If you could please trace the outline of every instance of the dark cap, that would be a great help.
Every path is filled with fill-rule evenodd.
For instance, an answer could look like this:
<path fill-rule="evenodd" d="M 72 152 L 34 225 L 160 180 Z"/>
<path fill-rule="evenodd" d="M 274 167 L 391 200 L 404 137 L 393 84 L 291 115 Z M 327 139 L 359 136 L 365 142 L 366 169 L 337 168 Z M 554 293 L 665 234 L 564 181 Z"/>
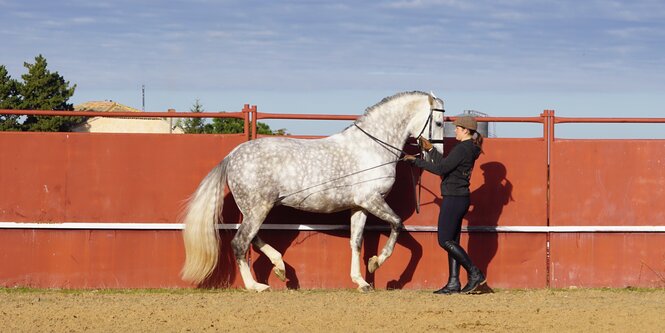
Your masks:
<path fill-rule="evenodd" d="M 462 117 L 458 117 L 454 122 L 454 125 L 462 127 L 471 130 L 476 131 L 477 129 L 477 122 L 474 117 L 466 116 L 460 116 Z"/>

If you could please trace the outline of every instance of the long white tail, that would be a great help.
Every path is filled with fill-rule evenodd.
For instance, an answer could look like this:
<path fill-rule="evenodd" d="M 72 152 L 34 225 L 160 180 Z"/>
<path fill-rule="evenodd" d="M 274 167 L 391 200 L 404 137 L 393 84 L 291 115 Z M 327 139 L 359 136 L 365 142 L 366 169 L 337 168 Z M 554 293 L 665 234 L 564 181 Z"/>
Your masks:
<path fill-rule="evenodd" d="M 185 263 L 181 272 L 181 279 L 199 284 L 210 276 L 218 263 L 220 237 L 217 228 L 217 223 L 221 221 L 224 191 L 227 176 L 226 172 L 227 160 L 225 159 L 211 170 L 207 176 L 203 179 L 196 191 L 188 201 L 184 214 L 181 219 L 185 226 L 183 236 L 186 254 Z"/>

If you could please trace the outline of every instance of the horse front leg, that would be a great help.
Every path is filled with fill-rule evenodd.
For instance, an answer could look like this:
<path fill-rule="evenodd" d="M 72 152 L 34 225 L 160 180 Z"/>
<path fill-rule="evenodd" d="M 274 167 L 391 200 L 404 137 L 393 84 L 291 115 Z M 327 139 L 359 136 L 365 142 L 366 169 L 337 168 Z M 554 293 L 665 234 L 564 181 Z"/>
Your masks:
<path fill-rule="evenodd" d="M 391 256 L 398 237 L 400 232 L 403 227 L 401 219 L 389 206 L 381 195 L 377 193 L 375 193 L 362 205 L 369 213 L 381 219 L 390 223 L 391 229 L 390 235 L 379 256 L 374 256 L 369 259 L 368 264 L 368 269 L 371 274 L 382 265 L 387 258 Z"/>
<path fill-rule="evenodd" d="M 367 215 L 363 210 L 358 210 L 353 212 L 351 218 L 350 231 L 350 243 L 352 255 L 351 258 L 351 265 L 350 274 L 352 281 L 358 285 L 358 290 L 362 292 L 372 291 L 372 287 L 363 278 L 360 269 L 360 252 L 362 243 L 364 226 L 366 221 Z"/>

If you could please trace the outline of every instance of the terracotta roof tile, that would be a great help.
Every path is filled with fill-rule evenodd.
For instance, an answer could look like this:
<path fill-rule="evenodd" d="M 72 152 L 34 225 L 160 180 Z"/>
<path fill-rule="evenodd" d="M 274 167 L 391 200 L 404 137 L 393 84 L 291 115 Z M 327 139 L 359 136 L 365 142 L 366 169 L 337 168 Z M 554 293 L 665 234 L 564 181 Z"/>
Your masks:
<path fill-rule="evenodd" d="M 142 111 L 119 103 L 111 101 L 90 101 L 88 102 L 82 103 L 74 106 L 74 110 L 79 111 L 86 111 L 109 112 L 142 112 Z"/>

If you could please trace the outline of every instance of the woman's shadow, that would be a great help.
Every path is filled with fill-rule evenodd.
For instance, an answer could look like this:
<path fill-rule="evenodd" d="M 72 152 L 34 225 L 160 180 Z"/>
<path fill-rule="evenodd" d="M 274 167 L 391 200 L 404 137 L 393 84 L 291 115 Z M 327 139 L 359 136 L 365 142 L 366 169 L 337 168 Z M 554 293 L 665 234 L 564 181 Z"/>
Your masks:
<path fill-rule="evenodd" d="M 493 229 L 498 225 L 498 221 L 502 213 L 503 209 L 510 201 L 514 201 L 512 194 L 513 184 L 507 179 L 507 171 L 504 165 L 499 162 L 493 161 L 482 164 L 480 167 L 483 173 L 484 181 L 482 185 L 471 193 L 471 206 L 469 211 L 465 217 L 470 228 L 467 252 L 477 266 L 486 274 L 488 266 L 490 262 L 496 254 L 498 247 L 498 233 Z M 479 230 L 473 230 L 479 227 L 484 227 Z"/>

